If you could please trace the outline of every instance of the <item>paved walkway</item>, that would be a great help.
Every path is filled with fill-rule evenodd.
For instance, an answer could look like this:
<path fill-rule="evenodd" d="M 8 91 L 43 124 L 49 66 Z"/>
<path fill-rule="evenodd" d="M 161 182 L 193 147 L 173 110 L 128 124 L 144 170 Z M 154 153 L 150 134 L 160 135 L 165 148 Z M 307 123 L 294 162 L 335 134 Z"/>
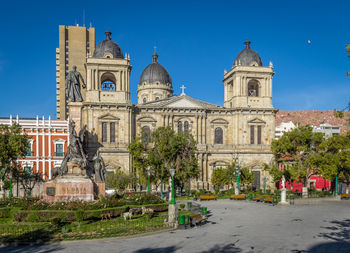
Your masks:
<path fill-rule="evenodd" d="M 9 253 L 18 252 L 72 252 L 76 253 L 99 252 L 126 252 L 141 253 L 150 252 L 161 253 L 184 252 L 188 253 L 195 252 L 201 252 L 206 253 L 213 252 L 267 252 L 271 253 L 278 252 L 350 252 L 350 201 L 325 202 L 317 205 L 299 205 L 284 207 L 244 201 L 219 200 L 219 201 L 200 202 L 211 211 L 208 223 L 198 228 L 165 232 L 131 238 L 120 238 L 67 242 L 46 245 L 19 247 L 1 247 L 0 251 Z"/>

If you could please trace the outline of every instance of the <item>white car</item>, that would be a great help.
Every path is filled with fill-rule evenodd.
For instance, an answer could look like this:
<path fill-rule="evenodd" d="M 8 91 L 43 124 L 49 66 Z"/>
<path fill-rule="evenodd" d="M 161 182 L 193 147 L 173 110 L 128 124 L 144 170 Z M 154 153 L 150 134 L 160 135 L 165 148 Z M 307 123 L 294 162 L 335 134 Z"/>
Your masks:
<path fill-rule="evenodd" d="M 116 191 L 114 190 L 116 189 L 107 189 L 106 191 L 105 189 L 106 196 L 110 196 L 114 195 Z"/>

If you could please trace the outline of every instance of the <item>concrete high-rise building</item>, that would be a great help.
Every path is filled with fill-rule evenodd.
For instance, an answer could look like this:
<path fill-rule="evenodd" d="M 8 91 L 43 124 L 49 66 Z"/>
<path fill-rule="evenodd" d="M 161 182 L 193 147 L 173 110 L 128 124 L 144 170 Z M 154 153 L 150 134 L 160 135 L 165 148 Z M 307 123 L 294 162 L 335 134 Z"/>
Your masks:
<path fill-rule="evenodd" d="M 56 50 L 56 80 L 57 96 L 56 100 L 57 112 L 57 119 L 64 120 L 67 118 L 68 114 L 65 92 L 65 79 L 68 72 L 71 71 L 73 66 L 77 66 L 77 69 L 82 75 L 86 83 L 86 62 L 87 56 L 92 55 L 95 48 L 95 28 L 89 28 L 78 26 L 69 26 L 59 25 L 59 46 Z M 82 94 L 85 98 L 85 90 L 82 88 Z"/>

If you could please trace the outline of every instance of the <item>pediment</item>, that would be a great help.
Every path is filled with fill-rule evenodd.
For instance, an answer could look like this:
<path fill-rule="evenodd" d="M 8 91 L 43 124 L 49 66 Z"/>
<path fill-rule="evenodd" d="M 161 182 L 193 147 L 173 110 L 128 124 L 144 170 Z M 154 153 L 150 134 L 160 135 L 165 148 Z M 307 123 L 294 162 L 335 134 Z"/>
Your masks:
<path fill-rule="evenodd" d="M 109 114 L 104 114 L 106 115 L 103 115 L 97 118 L 100 120 L 109 120 L 116 121 L 121 119 L 113 115 Z"/>
<path fill-rule="evenodd" d="M 144 116 L 139 118 L 138 117 L 137 122 L 152 123 L 157 122 L 153 117 L 149 116 Z"/>
<path fill-rule="evenodd" d="M 248 124 L 266 124 L 266 122 L 258 118 L 255 118 L 249 121 L 248 120 Z"/>
<path fill-rule="evenodd" d="M 195 102 L 190 100 L 185 97 L 183 97 L 178 100 L 168 104 L 166 107 L 177 108 L 202 108 L 204 107 Z"/>
<path fill-rule="evenodd" d="M 228 124 L 230 123 L 226 120 L 222 118 L 218 118 L 213 120 L 209 123 L 214 124 Z"/>

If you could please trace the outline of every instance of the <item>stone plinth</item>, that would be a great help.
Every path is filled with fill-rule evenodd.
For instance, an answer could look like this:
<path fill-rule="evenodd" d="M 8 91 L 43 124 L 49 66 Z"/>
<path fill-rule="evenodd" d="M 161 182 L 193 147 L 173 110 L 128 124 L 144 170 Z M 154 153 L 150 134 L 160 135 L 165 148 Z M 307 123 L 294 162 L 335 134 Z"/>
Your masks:
<path fill-rule="evenodd" d="M 177 218 L 178 216 L 178 209 L 176 205 L 177 204 L 169 204 L 168 211 L 168 223 L 170 227 L 172 227 L 177 228 L 178 224 Z"/>
<path fill-rule="evenodd" d="M 69 119 L 74 121 L 75 123 L 75 129 L 78 134 L 81 128 L 81 123 L 82 107 L 83 103 L 81 102 L 70 102 L 68 103 L 69 111 Z"/>
<path fill-rule="evenodd" d="M 283 188 L 281 191 L 281 201 L 277 204 L 280 205 L 289 205 L 289 202 L 286 201 L 286 188 Z"/>
<path fill-rule="evenodd" d="M 86 177 L 82 176 L 71 175 L 67 175 L 54 179 L 56 180 L 49 181 L 44 184 L 44 190 L 43 199 L 48 202 L 67 201 L 74 201 L 78 200 L 85 201 L 94 201 L 94 188 L 92 180 Z"/>
<path fill-rule="evenodd" d="M 95 185 L 95 192 L 98 196 L 99 197 L 105 197 L 106 195 L 106 191 L 105 193 L 106 187 L 104 182 L 96 182 Z"/>

